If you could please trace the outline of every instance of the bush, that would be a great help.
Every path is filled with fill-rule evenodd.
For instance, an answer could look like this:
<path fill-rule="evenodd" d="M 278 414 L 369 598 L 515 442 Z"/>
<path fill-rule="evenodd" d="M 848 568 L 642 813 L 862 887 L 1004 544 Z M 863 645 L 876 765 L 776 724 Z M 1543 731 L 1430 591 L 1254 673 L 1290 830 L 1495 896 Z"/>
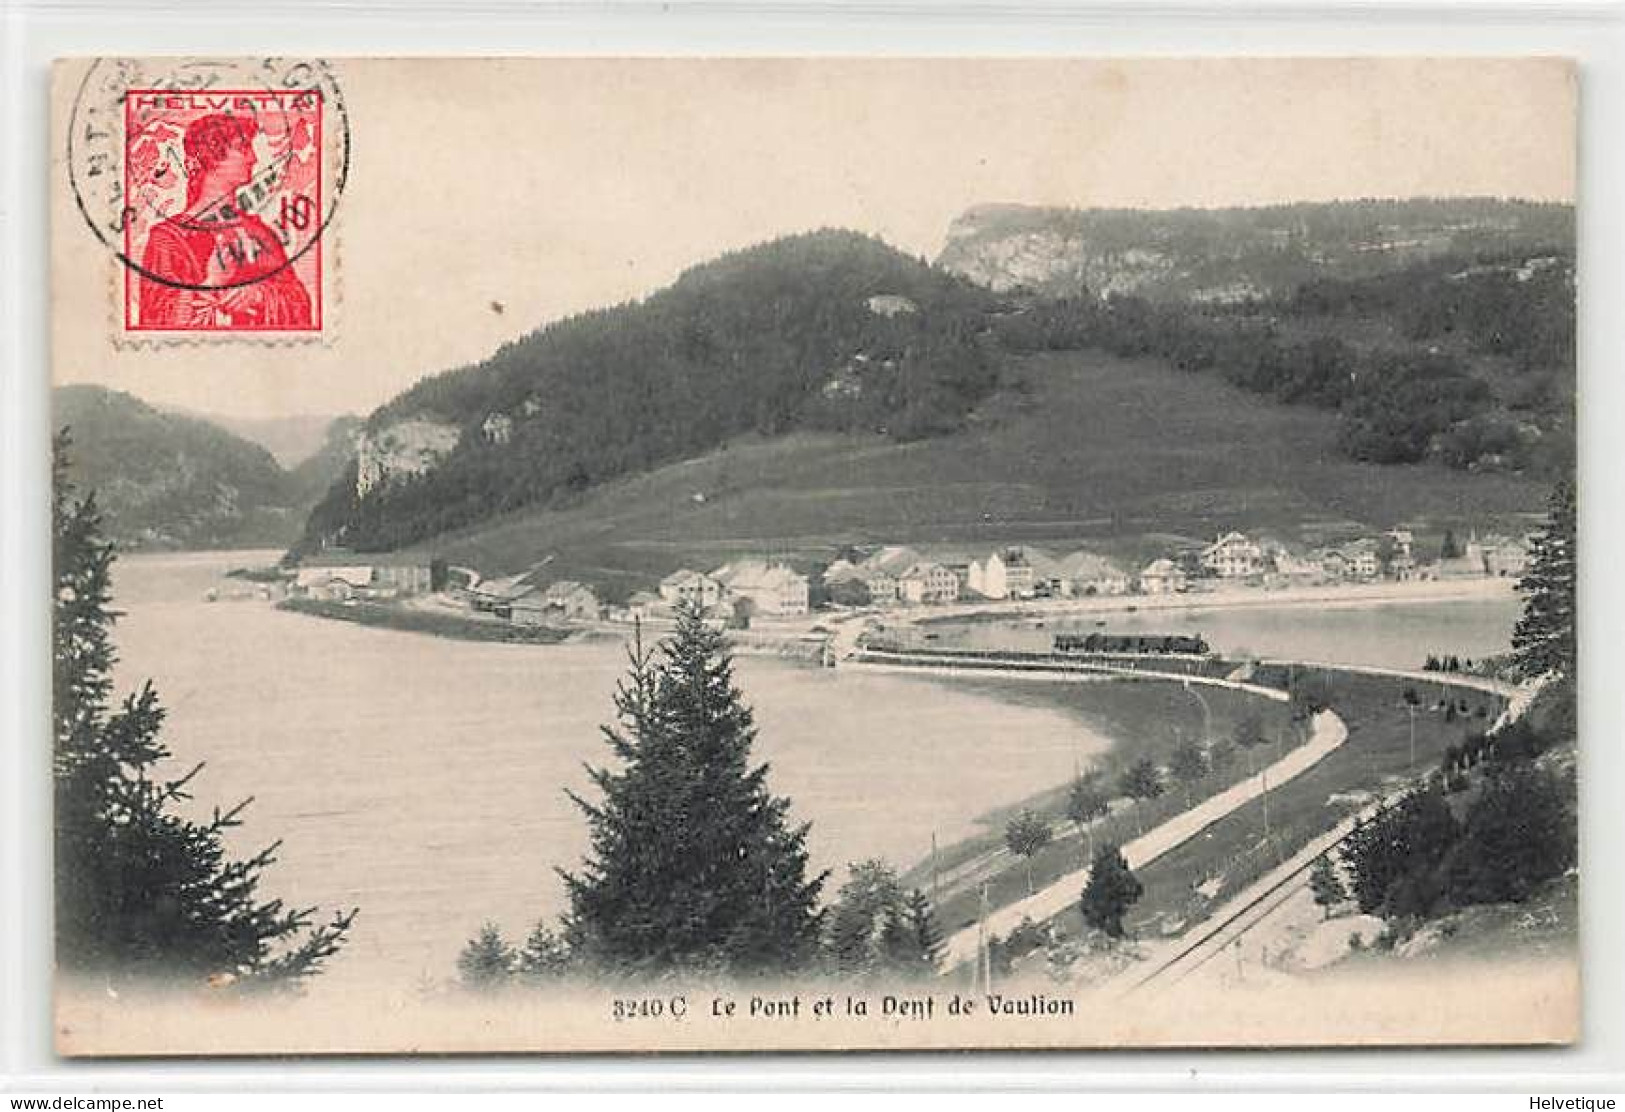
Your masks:
<path fill-rule="evenodd" d="M 1459 904 L 1519 901 L 1527 898 L 1540 884 L 1562 874 L 1577 861 L 1577 827 L 1571 806 L 1572 788 L 1560 774 L 1524 763 L 1491 774 L 1466 814 L 1462 842 L 1451 878 L 1452 897 Z"/>

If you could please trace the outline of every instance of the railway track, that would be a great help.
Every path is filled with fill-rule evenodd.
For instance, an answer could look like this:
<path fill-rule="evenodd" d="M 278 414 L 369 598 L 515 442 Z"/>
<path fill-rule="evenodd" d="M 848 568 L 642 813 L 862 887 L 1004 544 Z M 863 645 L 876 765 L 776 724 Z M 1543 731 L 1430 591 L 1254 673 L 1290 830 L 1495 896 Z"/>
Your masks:
<path fill-rule="evenodd" d="M 1155 959 L 1149 969 L 1142 969 L 1117 993 L 1123 996 L 1173 987 L 1225 952 L 1302 890 L 1315 863 L 1341 845 L 1354 829 L 1354 819 L 1346 819 L 1316 838 L 1242 897 L 1240 907 L 1229 908 L 1214 922 L 1204 923 L 1193 938 L 1181 938 L 1174 953 Z"/>
<path fill-rule="evenodd" d="M 1194 974 L 1267 919 L 1303 888 L 1315 863 L 1342 844 L 1354 828 L 1354 820 L 1346 820 L 1298 852 L 1287 864 L 1260 882 L 1261 886 L 1244 896 L 1241 906 L 1228 911 L 1215 921 L 1202 927 L 1194 938 L 1180 940 L 1177 951 L 1154 961 L 1150 969 L 1137 971 L 1137 976 L 1121 989 L 1121 995 L 1170 988 Z"/>

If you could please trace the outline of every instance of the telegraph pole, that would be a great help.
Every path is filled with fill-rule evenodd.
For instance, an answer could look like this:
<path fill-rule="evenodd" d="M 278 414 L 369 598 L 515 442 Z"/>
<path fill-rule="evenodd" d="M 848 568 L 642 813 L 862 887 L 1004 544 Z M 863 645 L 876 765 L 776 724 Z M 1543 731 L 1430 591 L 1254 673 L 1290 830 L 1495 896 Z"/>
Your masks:
<path fill-rule="evenodd" d="M 979 952 L 978 964 L 982 977 L 983 993 L 991 993 L 992 964 L 990 947 L 988 941 L 986 925 L 989 908 L 987 881 L 981 884 L 980 897 L 980 911 L 978 924 Z"/>
<path fill-rule="evenodd" d="M 933 830 L 931 836 L 932 897 L 934 902 L 940 902 L 940 872 L 939 867 L 937 833 Z"/>
<path fill-rule="evenodd" d="M 1407 708 L 1409 723 L 1409 754 L 1410 758 L 1409 765 L 1410 771 L 1414 776 L 1416 761 L 1416 740 L 1415 717 L 1416 707 L 1414 703 L 1407 703 Z"/>

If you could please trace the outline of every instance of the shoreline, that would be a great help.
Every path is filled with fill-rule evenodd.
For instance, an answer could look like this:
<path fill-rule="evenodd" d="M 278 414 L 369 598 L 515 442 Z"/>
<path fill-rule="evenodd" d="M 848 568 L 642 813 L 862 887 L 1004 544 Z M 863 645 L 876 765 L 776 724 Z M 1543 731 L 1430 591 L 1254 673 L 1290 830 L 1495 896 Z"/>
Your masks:
<path fill-rule="evenodd" d="M 1239 588 L 1168 595 L 1121 595 L 1011 602 L 992 600 L 919 609 L 881 612 L 897 614 L 901 624 L 925 626 L 948 622 L 1018 620 L 1075 614 L 1095 614 L 1291 608 L 1314 606 L 1318 608 L 1354 608 L 1447 602 L 1492 601 L 1515 596 L 1515 579 L 1484 577 L 1458 580 L 1422 580 L 1405 582 L 1341 585 L 1279 589 Z"/>
<path fill-rule="evenodd" d="M 548 626 L 516 626 L 475 620 L 448 613 L 442 614 L 390 604 L 359 602 L 349 603 L 286 597 L 275 604 L 275 608 L 284 612 L 400 632 L 427 634 L 449 640 L 529 645 L 552 645 L 574 640 L 581 631 Z"/>

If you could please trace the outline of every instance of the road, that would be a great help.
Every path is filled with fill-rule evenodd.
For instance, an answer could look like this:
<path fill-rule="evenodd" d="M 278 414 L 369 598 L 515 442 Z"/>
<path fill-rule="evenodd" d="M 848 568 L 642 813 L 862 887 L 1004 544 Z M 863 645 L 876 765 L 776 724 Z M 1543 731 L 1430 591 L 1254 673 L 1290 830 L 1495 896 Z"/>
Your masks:
<path fill-rule="evenodd" d="M 1310 739 L 1267 768 L 1179 814 L 1121 847 L 1130 869 L 1139 869 L 1274 787 L 1309 769 L 1347 740 L 1348 730 L 1338 715 L 1328 710 L 1315 715 Z M 1037 922 L 1046 921 L 1076 903 L 1088 879 L 1088 867 L 1067 874 L 1031 896 L 1001 908 L 988 916 L 984 927 L 989 935 L 1006 935 L 1025 918 Z M 982 924 L 961 930 L 948 938 L 944 951 L 944 969 L 975 959 L 980 943 Z"/>
<path fill-rule="evenodd" d="M 1276 869 L 1265 875 L 1189 932 L 1177 938 L 1153 945 L 1148 960 L 1132 965 L 1105 987 L 1113 995 L 1165 991 L 1212 968 L 1215 962 L 1229 952 L 1240 952 L 1243 941 L 1262 929 L 1267 940 L 1271 929 L 1291 922 L 1298 909 L 1293 899 L 1307 887 L 1314 862 L 1341 844 L 1359 822 L 1372 817 L 1380 807 L 1394 803 L 1408 786 L 1346 818 L 1313 840 Z M 1508 706 L 1494 728 L 1499 729 L 1523 715 L 1545 682 L 1514 686 L 1491 680 L 1462 685 L 1509 696 Z M 1438 673 L 1418 673 L 1438 681 Z M 1451 674 L 1450 683 L 1459 678 Z"/>

